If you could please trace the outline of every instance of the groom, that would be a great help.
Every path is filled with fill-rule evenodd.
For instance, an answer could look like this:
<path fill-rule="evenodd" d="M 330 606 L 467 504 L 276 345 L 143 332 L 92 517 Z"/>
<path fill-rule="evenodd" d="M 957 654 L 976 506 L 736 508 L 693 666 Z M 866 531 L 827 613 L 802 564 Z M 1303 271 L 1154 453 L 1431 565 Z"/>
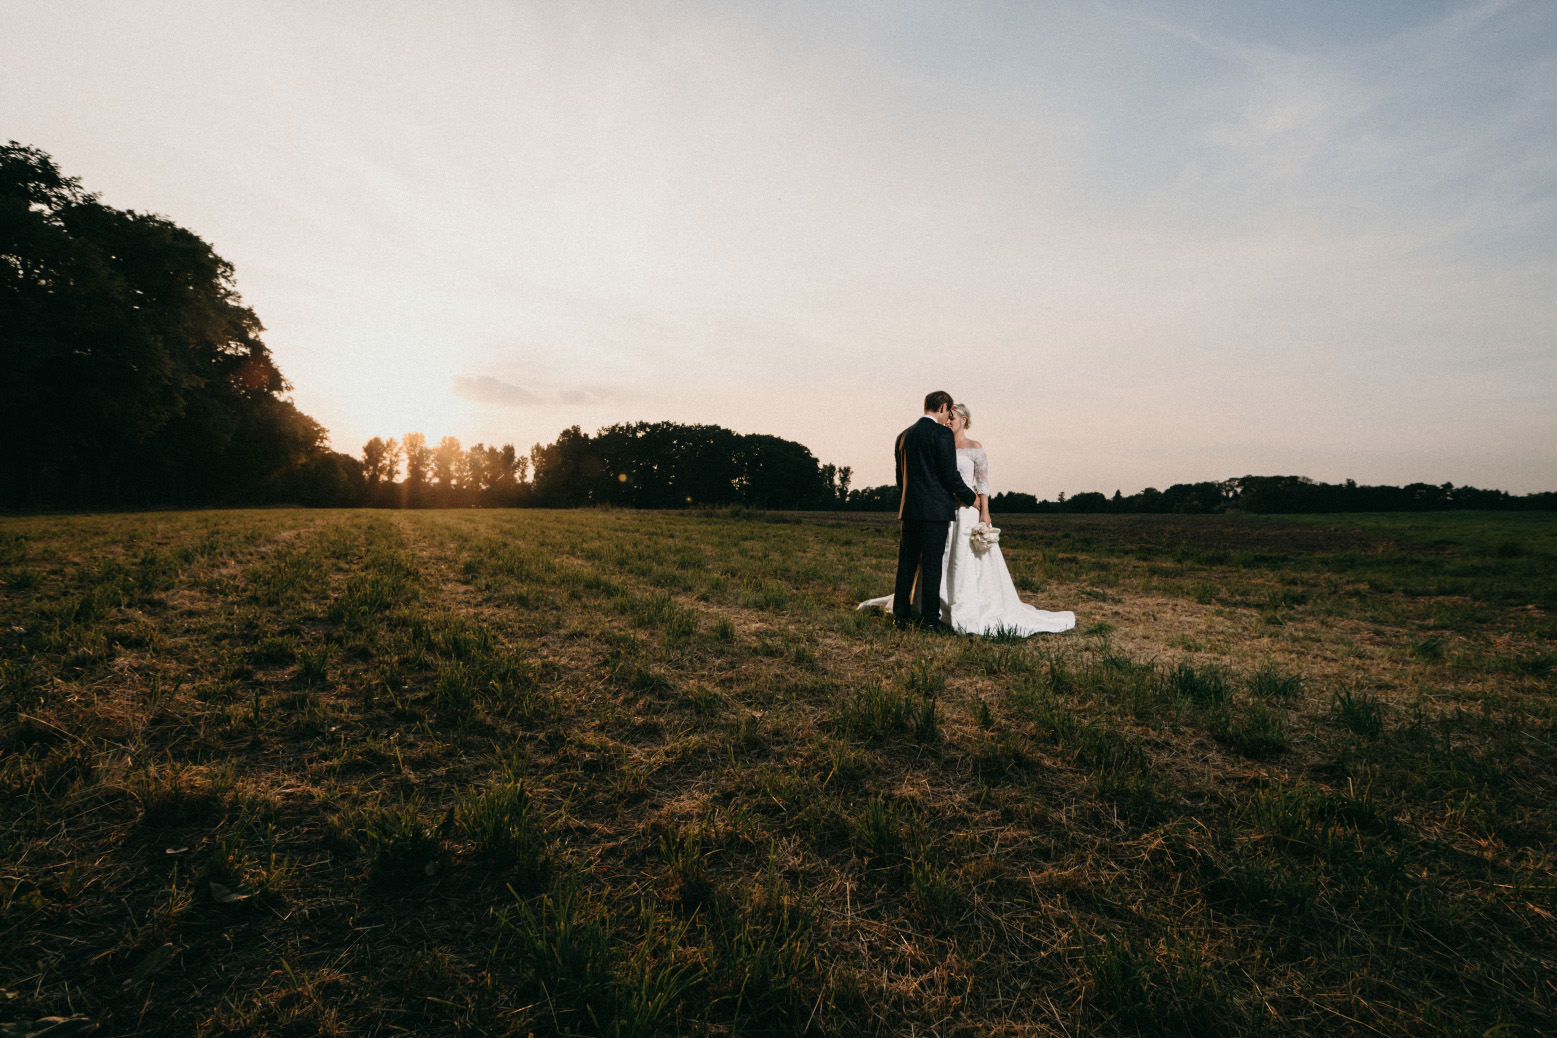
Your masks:
<path fill-rule="evenodd" d="M 953 432 L 946 426 L 953 400 L 945 391 L 935 391 L 924 399 L 924 414 L 897 438 L 895 450 L 897 481 L 901 497 L 898 516 L 901 524 L 893 607 L 895 625 L 901 629 L 910 625 L 915 601 L 921 606 L 921 626 L 930 631 L 944 630 L 940 615 L 940 585 L 949 525 L 955 514 L 955 502 L 973 505 L 977 494 L 965 484 L 957 470 Z"/>

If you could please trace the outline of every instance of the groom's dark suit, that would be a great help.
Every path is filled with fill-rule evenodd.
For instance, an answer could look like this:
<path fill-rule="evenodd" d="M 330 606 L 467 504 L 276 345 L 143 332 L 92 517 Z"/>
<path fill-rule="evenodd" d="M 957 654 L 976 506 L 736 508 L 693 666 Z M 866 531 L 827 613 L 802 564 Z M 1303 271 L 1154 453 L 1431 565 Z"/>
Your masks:
<path fill-rule="evenodd" d="M 900 539 L 893 605 L 894 616 L 901 624 L 911 620 L 914 603 L 919 605 L 925 627 L 940 627 L 940 590 L 942 561 L 945 551 L 949 525 L 955 514 L 956 502 L 973 505 L 977 496 L 957 472 L 954 434 L 927 414 L 897 437 L 895 452 L 897 480 L 900 493 Z"/>

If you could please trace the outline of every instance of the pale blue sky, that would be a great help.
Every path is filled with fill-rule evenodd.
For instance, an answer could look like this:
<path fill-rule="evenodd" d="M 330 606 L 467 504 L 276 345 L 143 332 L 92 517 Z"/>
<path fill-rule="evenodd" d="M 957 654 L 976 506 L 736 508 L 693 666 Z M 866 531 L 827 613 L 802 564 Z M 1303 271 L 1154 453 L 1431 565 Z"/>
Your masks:
<path fill-rule="evenodd" d="M 1524 492 L 1557 487 L 1557 6 L 1544 0 L 1481 2 L 648 3 L 0 1 L 0 136 L 40 147 L 114 206 L 162 213 L 202 235 L 231 262 L 303 409 L 324 422 L 338 450 L 411 430 L 528 447 L 566 428 L 642 419 L 708 422 L 796 439 L 868 485 L 890 480 L 890 442 L 929 389 L 946 388 L 971 406 L 999 488 L 1048 495 L 1258 474 L 1302 474 L 1329 481 L 1467 483 Z"/>

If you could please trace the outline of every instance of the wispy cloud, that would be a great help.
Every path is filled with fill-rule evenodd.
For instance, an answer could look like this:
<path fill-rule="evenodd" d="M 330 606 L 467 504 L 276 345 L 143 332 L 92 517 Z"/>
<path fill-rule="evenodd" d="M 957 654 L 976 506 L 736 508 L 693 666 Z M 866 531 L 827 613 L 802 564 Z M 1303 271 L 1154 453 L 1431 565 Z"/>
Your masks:
<path fill-rule="evenodd" d="M 591 406 L 618 403 L 631 399 L 631 394 L 614 387 L 603 385 L 550 385 L 533 381 L 525 386 L 490 375 L 476 376 L 457 376 L 452 379 L 451 389 L 456 396 L 474 403 L 504 408 L 547 409 L 562 406 Z"/>
<path fill-rule="evenodd" d="M 452 379 L 452 391 L 459 397 L 477 403 L 509 407 L 519 407 L 532 406 L 543 402 L 543 398 L 532 390 L 489 376 L 469 377 L 457 376 Z"/>

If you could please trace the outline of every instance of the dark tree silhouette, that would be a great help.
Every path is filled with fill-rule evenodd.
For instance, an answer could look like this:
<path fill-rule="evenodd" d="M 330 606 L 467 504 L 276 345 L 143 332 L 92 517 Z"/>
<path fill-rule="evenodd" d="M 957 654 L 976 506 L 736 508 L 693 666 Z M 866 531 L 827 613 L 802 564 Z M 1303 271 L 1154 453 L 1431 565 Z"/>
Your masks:
<path fill-rule="evenodd" d="M 367 484 L 370 489 L 382 484 L 394 483 L 398 472 L 400 457 L 400 444 L 392 437 L 386 441 L 378 437 L 374 437 L 364 445 L 362 467 Z"/>
<path fill-rule="evenodd" d="M 437 499 L 439 504 L 447 506 L 455 503 L 455 492 L 463 486 L 466 475 L 465 456 L 458 439 L 446 435 L 432 451 L 432 467 L 437 486 Z"/>
<path fill-rule="evenodd" d="M 406 476 L 400 503 L 404 506 L 421 506 L 427 502 L 427 486 L 432 468 L 432 451 L 427 447 L 424 435 L 418 432 L 410 432 L 402 436 L 402 448 L 406 469 Z"/>
<path fill-rule="evenodd" d="M 12 141 L 0 150 L 0 371 L 0 432 L 10 448 L 0 459 L 0 506 L 45 507 L 273 500 L 298 488 L 304 466 L 319 463 L 336 475 L 308 483 L 316 491 L 352 476 L 339 460 L 325 464 L 324 430 L 280 395 L 289 389 L 261 338 L 262 324 L 237 294 L 232 267 L 198 236 L 160 216 L 112 209 L 59 171 L 50 156 Z"/>
<path fill-rule="evenodd" d="M 385 439 L 374 437 L 363 446 L 363 459 L 361 465 L 365 484 L 363 496 L 365 503 L 378 507 L 399 505 L 398 489 L 395 485 L 401 458 L 401 444 L 394 438 Z"/>
<path fill-rule="evenodd" d="M 516 490 L 528 465 L 527 460 L 518 457 L 512 444 L 505 444 L 501 449 L 478 443 L 466 452 L 464 467 L 469 476 L 466 486 L 469 503 L 512 504 L 517 502 Z"/>
<path fill-rule="evenodd" d="M 810 450 L 795 442 L 763 434 L 741 435 L 718 426 L 643 422 L 605 427 L 592 437 L 575 426 L 563 431 L 553 444 L 532 446 L 530 460 L 533 477 L 531 502 L 555 508 L 594 504 L 652 508 L 739 505 L 779 509 L 839 507 L 843 502 L 850 473 L 846 468 L 825 474 Z"/>
<path fill-rule="evenodd" d="M 504 444 L 494 459 L 489 456 L 489 471 L 495 473 L 491 489 L 501 496 L 512 496 L 527 479 L 529 464 L 528 458 L 518 456 L 512 444 Z"/>

